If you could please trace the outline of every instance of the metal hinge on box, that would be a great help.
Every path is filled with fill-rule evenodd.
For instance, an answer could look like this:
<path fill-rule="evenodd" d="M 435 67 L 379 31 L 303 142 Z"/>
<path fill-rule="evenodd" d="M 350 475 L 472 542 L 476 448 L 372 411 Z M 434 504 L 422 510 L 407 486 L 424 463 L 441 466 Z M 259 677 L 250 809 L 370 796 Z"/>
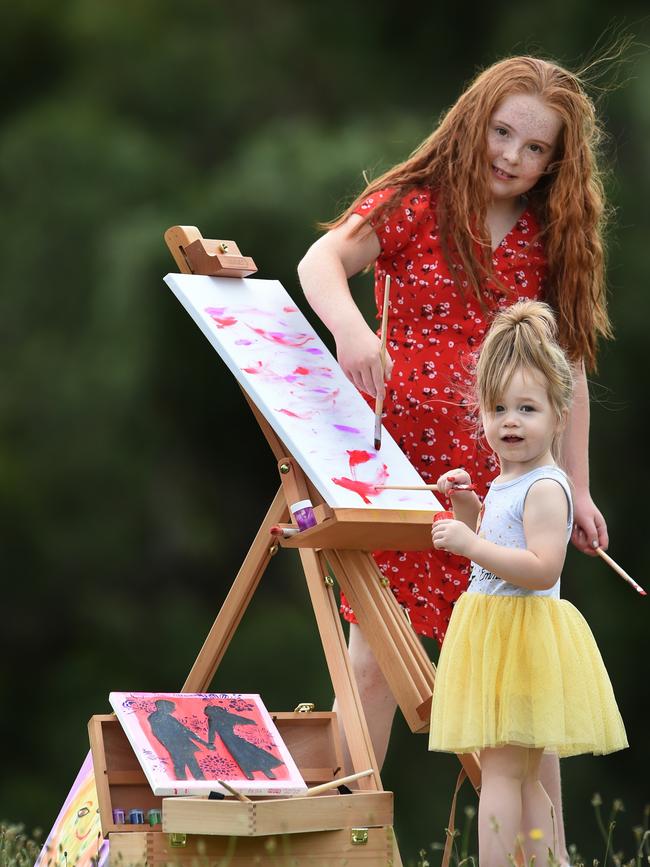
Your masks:
<path fill-rule="evenodd" d="M 368 828 L 351 828 L 351 845 L 366 845 L 368 841 Z"/>
<path fill-rule="evenodd" d="M 309 713 L 313 712 L 315 708 L 315 704 L 310 702 L 301 702 L 294 708 L 294 713 Z"/>

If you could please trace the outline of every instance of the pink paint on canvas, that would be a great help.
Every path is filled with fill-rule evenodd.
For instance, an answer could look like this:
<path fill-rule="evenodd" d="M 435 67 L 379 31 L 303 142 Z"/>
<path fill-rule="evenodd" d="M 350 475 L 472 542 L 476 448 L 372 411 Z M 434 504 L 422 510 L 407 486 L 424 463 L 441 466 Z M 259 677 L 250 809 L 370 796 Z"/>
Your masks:
<path fill-rule="evenodd" d="M 188 694 L 110 693 L 110 701 L 145 772 L 155 794 L 199 794 L 220 789 L 217 780 L 224 779 L 244 794 L 297 794 L 305 790 L 304 782 L 259 696 L 250 694 Z"/>
<path fill-rule="evenodd" d="M 304 420 L 308 420 L 312 417 L 313 413 L 305 413 L 301 414 L 297 413 L 285 408 L 281 408 L 276 411 L 292 418 Z"/>
<path fill-rule="evenodd" d="M 308 342 L 315 339 L 313 335 L 297 332 L 295 333 L 270 331 L 261 328 L 248 325 L 249 328 L 264 339 L 282 346 L 289 347 L 302 347 Z"/>

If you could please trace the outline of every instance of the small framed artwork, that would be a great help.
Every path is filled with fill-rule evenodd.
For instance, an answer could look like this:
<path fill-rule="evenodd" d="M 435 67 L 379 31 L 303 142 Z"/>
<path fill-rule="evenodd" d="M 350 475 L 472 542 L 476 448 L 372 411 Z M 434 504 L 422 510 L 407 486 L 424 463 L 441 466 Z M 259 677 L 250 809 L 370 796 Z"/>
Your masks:
<path fill-rule="evenodd" d="M 34 867 L 102 867 L 107 863 L 109 842 L 102 836 L 92 757 L 89 751 L 82 765 L 36 862 Z"/>
<path fill-rule="evenodd" d="M 163 796 L 178 795 L 207 795 L 211 792 L 230 794 L 218 781 L 224 781 L 241 794 L 262 796 L 297 795 L 306 792 L 306 786 L 259 695 L 255 694 L 219 694 L 112 692 L 109 700 L 143 769 L 154 794 Z"/>

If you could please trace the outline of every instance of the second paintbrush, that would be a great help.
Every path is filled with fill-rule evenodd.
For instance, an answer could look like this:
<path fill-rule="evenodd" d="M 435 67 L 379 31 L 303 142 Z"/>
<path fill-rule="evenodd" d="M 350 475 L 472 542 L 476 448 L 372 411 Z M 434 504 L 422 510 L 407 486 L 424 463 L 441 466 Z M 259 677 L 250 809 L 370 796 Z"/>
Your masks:
<path fill-rule="evenodd" d="M 382 376 L 382 390 L 377 393 L 375 407 L 374 448 L 378 451 L 381 447 L 381 422 L 382 416 L 385 385 L 386 351 L 388 319 L 390 286 L 391 278 L 386 274 L 385 281 L 381 327 L 381 333 L 380 356 Z"/>

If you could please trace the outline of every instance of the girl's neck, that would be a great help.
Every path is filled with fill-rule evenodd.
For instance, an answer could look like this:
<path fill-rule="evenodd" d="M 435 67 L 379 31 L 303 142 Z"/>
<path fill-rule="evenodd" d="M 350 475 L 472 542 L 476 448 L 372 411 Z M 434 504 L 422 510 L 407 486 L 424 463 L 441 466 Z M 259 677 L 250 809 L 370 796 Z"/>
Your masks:
<path fill-rule="evenodd" d="M 487 227 L 490 233 L 493 251 L 512 229 L 525 209 L 527 203 L 520 196 L 512 199 L 494 199 L 488 204 L 486 218 Z"/>
<path fill-rule="evenodd" d="M 488 218 L 493 217 L 500 220 L 509 220 L 516 221 L 526 208 L 526 199 L 520 196 L 512 198 L 494 198 L 488 203 L 487 210 L 487 214 Z"/>

